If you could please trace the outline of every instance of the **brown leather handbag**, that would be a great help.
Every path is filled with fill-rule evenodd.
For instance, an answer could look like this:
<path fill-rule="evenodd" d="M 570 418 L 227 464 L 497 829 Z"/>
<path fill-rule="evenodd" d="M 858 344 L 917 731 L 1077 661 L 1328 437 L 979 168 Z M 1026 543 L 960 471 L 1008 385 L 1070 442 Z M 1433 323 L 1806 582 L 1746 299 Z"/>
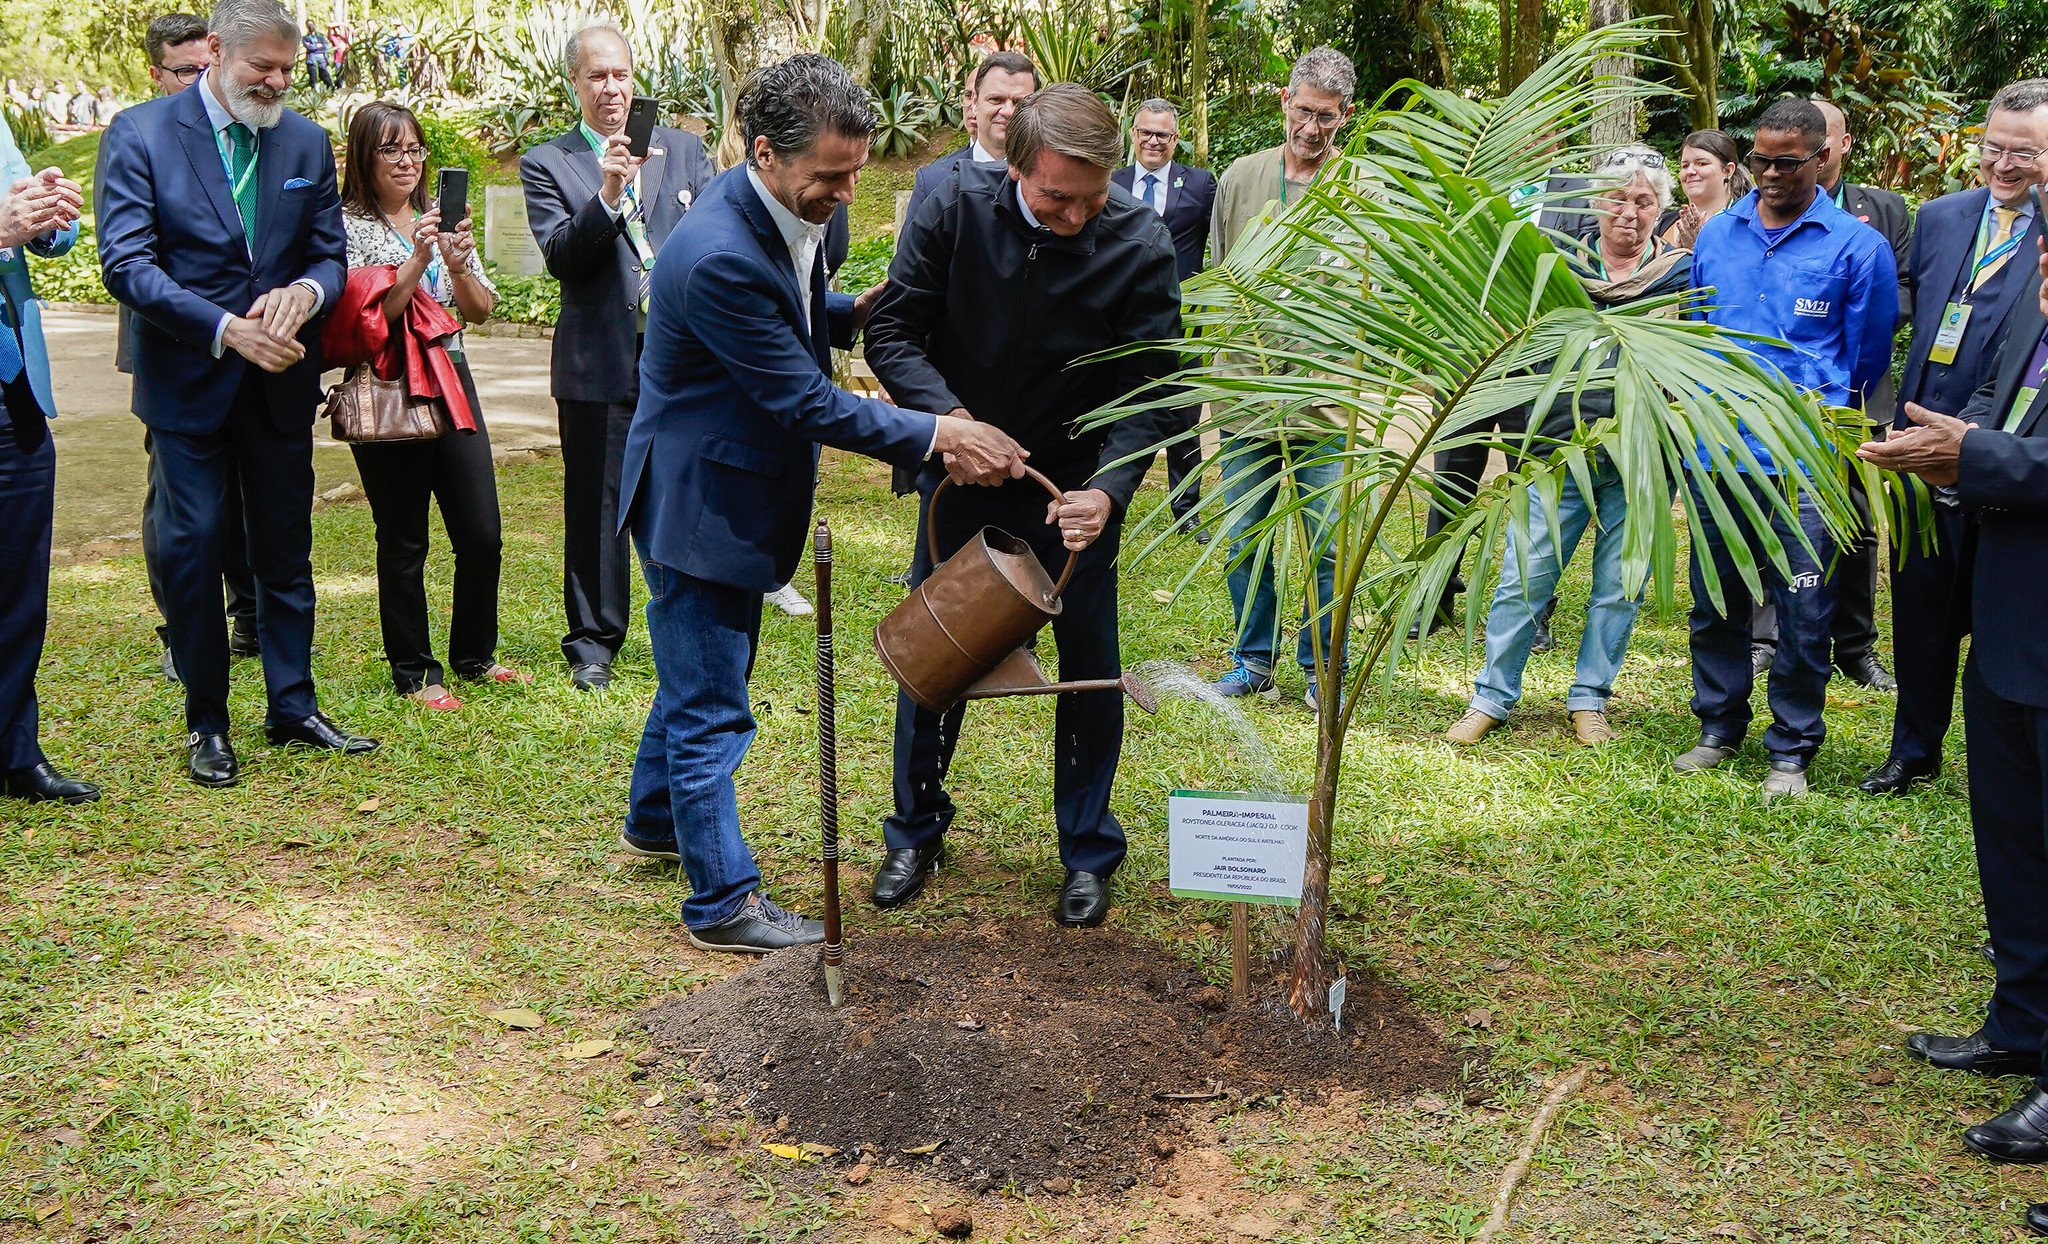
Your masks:
<path fill-rule="evenodd" d="M 435 397 L 419 397 L 409 393 L 405 379 L 386 380 L 377 376 L 372 366 L 364 364 L 349 368 L 342 381 L 329 392 L 324 413 L 330 420 L 335 441 L 358 443 L 399 442 L 437 438 L 447 433 L 451 423 L 443 401 Z"/>

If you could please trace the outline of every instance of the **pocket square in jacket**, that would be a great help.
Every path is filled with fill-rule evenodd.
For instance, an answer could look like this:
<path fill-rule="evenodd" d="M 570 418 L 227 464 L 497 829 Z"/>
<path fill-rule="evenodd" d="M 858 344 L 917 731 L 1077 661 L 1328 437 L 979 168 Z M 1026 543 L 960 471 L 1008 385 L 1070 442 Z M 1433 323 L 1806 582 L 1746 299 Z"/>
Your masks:
<path fill-rule="evenodd" d="M 287 180 L 283 186 L 283 190 L 290 191 L 303 189 L 311 187 L 313 183 L 305 178 L 294 177 Z"/>

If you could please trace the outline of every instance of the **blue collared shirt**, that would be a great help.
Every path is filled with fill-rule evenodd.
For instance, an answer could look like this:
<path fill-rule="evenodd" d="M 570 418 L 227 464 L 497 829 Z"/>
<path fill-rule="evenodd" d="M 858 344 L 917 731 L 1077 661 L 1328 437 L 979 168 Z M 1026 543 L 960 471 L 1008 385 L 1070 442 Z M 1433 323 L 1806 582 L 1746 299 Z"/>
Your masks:
<path fill-rule="evenodd" d="M 1798 386 L 1815 393 L 1827 404 L 1862 409 L 1865 395 L 1887 373 L 1899 314 L 1895 257 L 1881 233 L 1841 209 L 1830 195 L 1817 191 L 1810 206 L 1774 244 L 1767 240 L 1757 213 L 1758 196 L 1754 191 L 1702 225 L 1693 256 L 1692 279 L 1695 289 L 1711 289 L 1704 318 L 1721 327 L 1777 339 L 1782 345 L 1754 343 L 1748 348 Z M 1745 438 L 1767 471 L 1773 469 L 1767 454 L 1745 431 Z"/>

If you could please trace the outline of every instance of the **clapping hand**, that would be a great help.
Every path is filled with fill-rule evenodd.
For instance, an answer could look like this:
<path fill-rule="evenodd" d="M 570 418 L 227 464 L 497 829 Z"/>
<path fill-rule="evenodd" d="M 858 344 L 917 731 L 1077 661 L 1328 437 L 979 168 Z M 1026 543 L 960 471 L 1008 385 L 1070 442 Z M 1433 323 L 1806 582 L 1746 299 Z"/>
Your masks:
<path fill-rule="evenodd" d="M 78 184 L 64 177 L 57 168 L 51 167 L 36 175 L 16 181 L 0 201 L 0 246 L 17 246 L 69 226 L 80 218 L 84 193 Z"/>

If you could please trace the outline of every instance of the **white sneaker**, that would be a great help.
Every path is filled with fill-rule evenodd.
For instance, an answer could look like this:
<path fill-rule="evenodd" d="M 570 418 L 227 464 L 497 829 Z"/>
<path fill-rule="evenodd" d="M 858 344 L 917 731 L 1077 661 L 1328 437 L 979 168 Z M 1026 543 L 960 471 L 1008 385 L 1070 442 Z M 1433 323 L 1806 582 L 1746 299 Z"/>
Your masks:
<path fill-rule="evenodd" d="M 797 589 L 787 583 L 766 594 L 765 599 L 767 603 L 772 604 L 789 616 L 799 617 L 811 615 L 814 611 L 812 606 Z"/>

